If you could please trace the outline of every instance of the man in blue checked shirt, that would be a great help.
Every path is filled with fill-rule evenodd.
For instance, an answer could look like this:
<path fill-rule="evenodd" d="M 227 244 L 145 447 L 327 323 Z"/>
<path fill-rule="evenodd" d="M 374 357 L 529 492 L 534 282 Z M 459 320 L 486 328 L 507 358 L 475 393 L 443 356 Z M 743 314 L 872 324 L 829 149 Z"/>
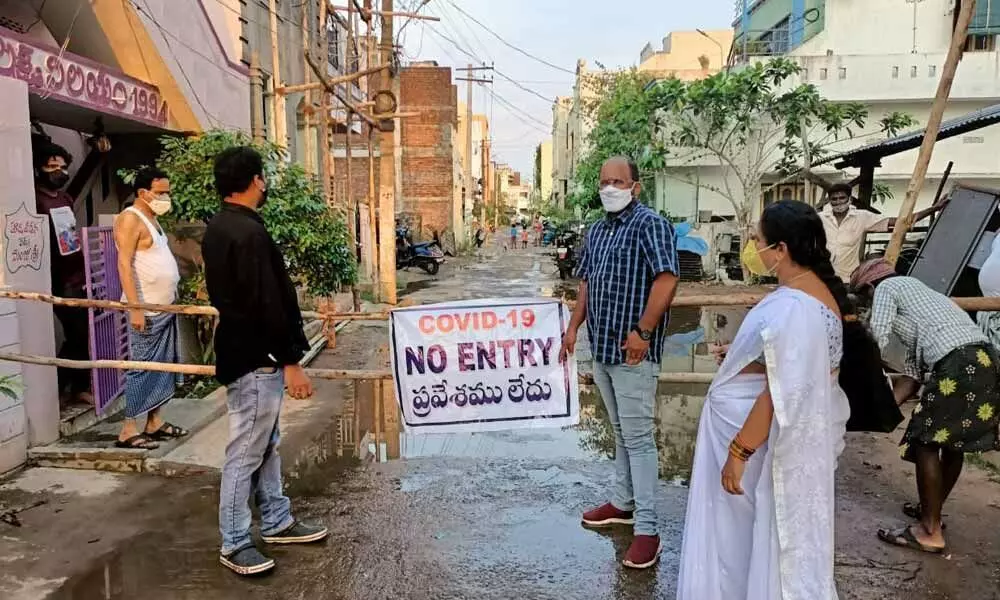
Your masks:
<path fill-rule="evenodd" d="M 634 539 L 622 563 L 627 567 L 645 569 L 656 564 L 661 550 L 655 505 L 658 476 L 658 457 L 655 439 L 654 404 L 668 311 L 676 290 L 678 275 L 675 234 L 670 222 L 637 201 L 641 187 L 638 167 L 626 157 L 615 157 L 605 161 L 600 174 L 600 197 L 607 216 L 590 227 L 577 271 L 580 280 L 578 300 L 561 347 L 560 360 L 565 360 L 574 352 L 579 327 L 586 321 L 594 358 L 594 379 L 606 406 L 615 436 L 616 484 L 611 502 L 583 514 L 585 526 L 634 525 Z"/>

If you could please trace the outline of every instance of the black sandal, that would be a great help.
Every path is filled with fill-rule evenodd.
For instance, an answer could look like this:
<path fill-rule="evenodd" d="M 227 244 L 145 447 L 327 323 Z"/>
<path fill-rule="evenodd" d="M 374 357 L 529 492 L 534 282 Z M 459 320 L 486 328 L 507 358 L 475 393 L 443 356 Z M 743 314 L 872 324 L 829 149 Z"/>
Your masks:
<path fill-rule="evenodd" d="M 149 435 L 145 433 L 141 433 L 124 440 L 116 440 L 115 447 L 121 448 L 132 449 L 153 450 L 159 448 L 159 444 Z"/>
<path fill-rule="evenodd" d="M 180 438 L 189 435 L 188 431 L 180 427 L 167 422 L 165 422 L 158 430 L 145 434 L 156 440 L 164 440 Z"/>
<path fill-rule="evenodd" d="M 910 526 L 895 530 L 879 529 L 877 533 L 879 539 L 884 542 L 895 546 L 912 549 L 926 553 L 935 554 L 941 554 L 945 552 L 946 547 L 937 547 L 925 545 L 918 540 L 913 533 Z"/>
<path fill-rule="evenodd" d="M 904 515 L 918 521 L 922 520 L 922 508 L 920 503 L 905 502 L 902 507 L 902 511 Z M 942 521 L 942 530 L 947 529 L 947 524 Z"/>

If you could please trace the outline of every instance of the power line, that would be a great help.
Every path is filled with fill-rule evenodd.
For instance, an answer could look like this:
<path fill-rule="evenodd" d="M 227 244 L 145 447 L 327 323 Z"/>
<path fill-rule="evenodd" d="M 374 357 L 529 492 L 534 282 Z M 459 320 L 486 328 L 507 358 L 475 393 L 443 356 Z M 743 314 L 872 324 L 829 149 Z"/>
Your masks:
<path fill-rule="evenodd" d="M 471 47 L 472 45 L 468 40 L 461 32 L 457 25 L 452 23 L 448 15 L 443 11 L 444 7 L 443 4 L 438 6 L 441 10 L 442 20 L 441 25 L 447 28 L 451 34 L 459 39 L 467 47 Z M 485 62 L 484 60 L 479 62 Z"/>
<path fill-rule="evenodd" d="M 540 120 L 515 105 L 491 89 L 487 88 L 488 93 L 503 105 L 521 115 L 522 118 L 526 118 L 532 121 L 521 121 L 536 128 L 541 132 L 551 134 L 551 125 Z"/>
<path fill-rule="evenodd" d="M 526 118 L 535 123 L 521 120 L 526 124 L 546 134 L 551 134 L 551 124 L 543 122 L 509 101 L 499 94 L 494 90 L 487 88 L 490 97 L 502 103 L 508 110 L 513 116 L 519 116 L 523 119 Z M 452 39 L 433 28 L 429 30 L 434 34 L 446 40 L 450 43 L 457 49 L 474 60 L 479 61 L 479 57 L 464 48 Z M 519 87 L 535 94 L 549 102 L 550 100 L 531 90 L 519 85 Z M 506 79 L 513 81 L 509 76 L 502 74 L 500 75 Z M 494 67 L 493 70 L 500 74 Z"/>
<path fill-rule="evenodd" d="M 519 82 L 513 79 L 502 72 L 494 69 L 494 72 L 502 78 L 513 84 L 517 87 L 545 101 L 550 104 L 554 102 L 554 99 L 545 96 L 534 90 L 523 85 Z"/>
<path fill-rule="evenodd" d="M 462 9 L 452 0 L 448 0 L 448 3 L 461 13 L 490 33 L 505 45 L 523 55 L 549 67 L 569 74 L 576 75 L 576 72 L 564 68 L 533 55 L 525 51 L 513 44 L 509 42 L 490 28 Z"/>
<path fill-rule="evenodd" d="M 64 41 L 61 45 L 59 51 L 57 58 L 57 63 L 61 63 L 64 54 L 72 38 L 72 33 L 80 13 L 85 0 L 79 0 L 74 14 L 67 30 Z M 41 98 L 46 99 L 50 96 L 51 71 L 47 69 L 50 77 L 46 79 L 46 86 Z M 39 10 L 39 19 L 42 8 L 44 8 L 44 1 L 42 6 Z"/>
<path fill-rule="evenodd" d="M 147 74 L 148 75 L 150 71 L 143 47 L 138 37 L 131 15 L 129 13 L 126 17 L 136 45 L 139 49 L 140 56 Z M 122 9 L 127 11 L 126 5 L 128 4 L 129 0 L 122 0 Z"/>
<path fill-rule="evenodd" d="M 219 65 L 217 59 L 207 56 L 200 51 L 185 42 L 160 24 L 148 9 L 137 4 L 135 0 L 128 0 L 135 8 L 139 12 L 145 15 L 160 31 L 165 37 L 168 36 L 207 62 L 211 64 L 226 75 L 245 85 L 246 80 L 241 77 L 234 74 L 228 69 Z"/>
<path fill-rule="evenodd" d="M 551 104 L 555 100 L 523 85 L 511 77 L 494 67 L 493 70 L 496 74 L 523 90 Z M 454 40 L 432 28 L 429 30 L 434 34 L 449 42 L 457 49 L 467 56 L 480 63 L 480 58 L 471 52 L 464 48 Z"/>
<path fill-rule="evenodd" d="M 171 44 L 166 38 L 167 32 L 160 23 L 147 12 L 145 13 L 157 27 L 161 33 L 165 35 L 164 39 L 166 46 L 183 77 L 187 83 L 195 100 L 205 114 L 209 119 L 210 125 L 217 127 L 222 121 L 210 112 L 204 104 L 198 94 L 196 89 L 176 55 Z M 143 10 L 137 5 L 135 5 L 138 10 Z M 215 123 L 211 123 L 213 119 Z"/>
<path fill-rule="evenodd" d="M 482 42 L 476 33 L 473 27 L 468 24 L 468 19 L 463 16 L 465 15 L 459 15 L 460 18 L 455 21 L 461 22 L 465 30 L 469 32 L 479 45 L 474 47 L 477 51 L 482 50 L 484 55 L 492 61 L 493 58 L 487 47 Z M 451 13 L 446 10 L 446 4 L 440 3 L 436 6 L 438 6 L 442 16 L 447 15 L 450 20 L 451 18 Z M 474 45 L 471 43 L 467 42 L 468 46 L 473 49 Z M 454 28 L 458 29 L 457 24 Z M 464 36 L 460 36 L 465 40 Z"/>

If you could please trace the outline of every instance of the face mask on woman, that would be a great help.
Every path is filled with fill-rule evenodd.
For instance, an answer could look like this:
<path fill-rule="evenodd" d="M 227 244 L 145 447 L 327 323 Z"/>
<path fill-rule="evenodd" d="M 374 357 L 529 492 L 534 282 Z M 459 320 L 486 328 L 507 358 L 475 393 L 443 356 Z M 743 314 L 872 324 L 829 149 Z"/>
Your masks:
<path fill-rule="evenodd" d="M 751 239 L 745 245 L 741 253 L 741 259 L 742 263 L 750 273 L 759 277 L 771 276 L 777 267 L 777 263 L 770 269 L 766 266 L 761 257 L 760 252 L 773 248 L 773 244 L 761 249 L 758 249 L 755 241 Z"/>

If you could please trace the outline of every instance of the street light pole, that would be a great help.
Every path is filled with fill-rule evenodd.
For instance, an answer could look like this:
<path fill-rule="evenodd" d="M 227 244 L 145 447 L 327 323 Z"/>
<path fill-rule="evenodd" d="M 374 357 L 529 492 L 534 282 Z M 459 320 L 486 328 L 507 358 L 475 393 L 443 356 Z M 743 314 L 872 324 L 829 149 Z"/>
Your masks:
<path fill-rule="evenodd" d="M 719 41 L 709 35 L 708 33 L 701 29 L 696 29 L 697 33 L 709 40 L 713 43 L 719 48 L 720 56 L 720 65 L 719 67 L 720 71 L 725 69 L 725 51 L 723 47 Z"/>

